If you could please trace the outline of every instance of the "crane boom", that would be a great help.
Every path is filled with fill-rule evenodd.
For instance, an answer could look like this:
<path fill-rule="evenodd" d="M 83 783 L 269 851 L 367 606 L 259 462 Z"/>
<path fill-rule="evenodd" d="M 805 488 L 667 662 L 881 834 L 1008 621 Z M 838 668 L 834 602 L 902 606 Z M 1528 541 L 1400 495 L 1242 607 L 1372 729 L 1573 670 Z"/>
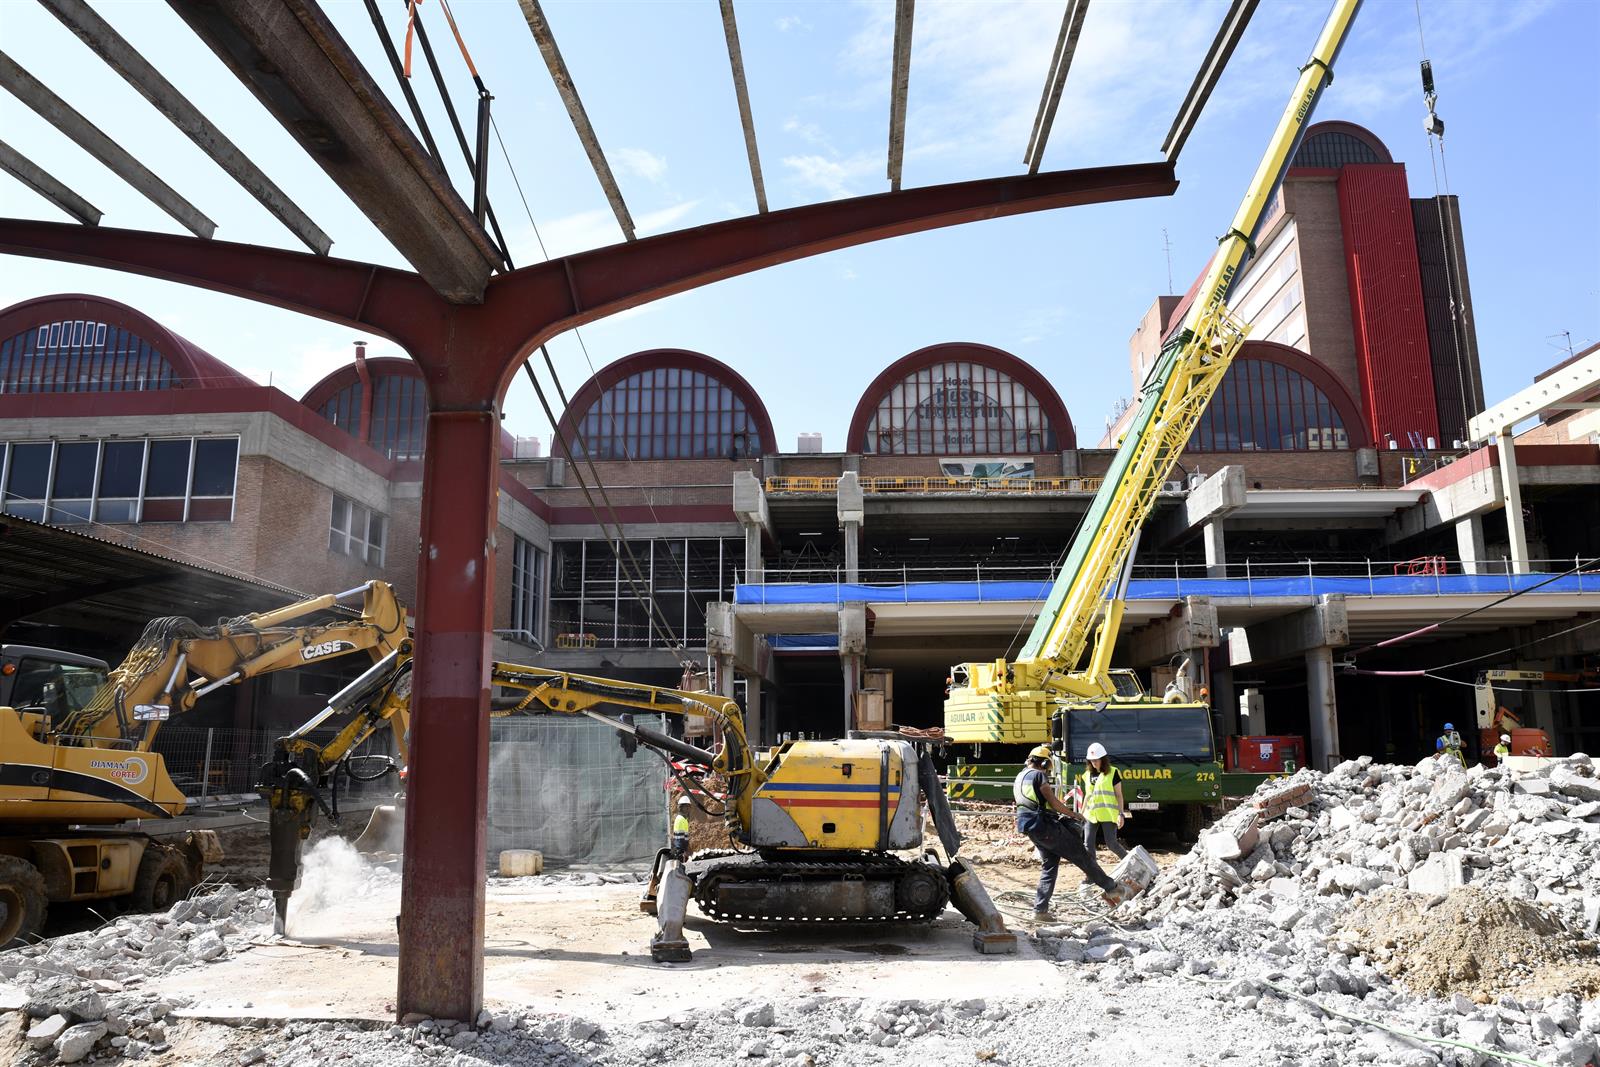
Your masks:
<path fill-rule="evenodd" d="M 1138 409 L 1064 562 L 1057 579 L 1017 660 L 957 665 L 946 710 L 946 733 L 956 740 L 1046 740 L 1047 703 L 1055 699 L 1114 700 L 1120 695 L 1108 663 L 1121 618 L 1124 581 L 1140 529 L 1152 510 L 1157 496 L 1244 340 L 1248 328 L 1233 318 L 1225 304 L 1252 245 L 1251 235 L 1259 225 L 1308 122 L 1361 1 L 1337 0 L 1231 222 L 1179 328 L 1171 335 L 1141 389 Z M 1034 725 L 1032 730 L 1004 729 L 1020 715 Z"/>

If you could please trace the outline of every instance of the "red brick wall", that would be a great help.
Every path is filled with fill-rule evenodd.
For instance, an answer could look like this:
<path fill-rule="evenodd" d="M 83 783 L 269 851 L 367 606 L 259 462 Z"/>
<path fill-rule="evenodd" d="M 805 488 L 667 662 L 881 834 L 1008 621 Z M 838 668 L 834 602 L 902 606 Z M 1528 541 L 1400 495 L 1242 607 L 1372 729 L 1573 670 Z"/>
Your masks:
<path fill-rule="evenodd" d="M 1329 178 L 1287 179 L 1282 190 L 1287 207 L 1294 216 L 1307 323 L 1307 351 L 1337 377 L 1360 403 L 1363 394 L 1356 361 L 1343 237 L 1339 212 L 1337 185 Z"/>

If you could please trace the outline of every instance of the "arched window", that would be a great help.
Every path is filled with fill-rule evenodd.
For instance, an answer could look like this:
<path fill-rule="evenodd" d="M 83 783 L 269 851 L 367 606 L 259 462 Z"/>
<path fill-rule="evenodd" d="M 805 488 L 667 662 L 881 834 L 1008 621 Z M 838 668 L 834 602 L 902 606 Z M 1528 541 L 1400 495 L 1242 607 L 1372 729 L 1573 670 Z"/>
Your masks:
<path fill-rule="evenodd" d="M 859 404 L 851 428 L 848 447 L 866 454 L 958 456 L 1029 455 L 1076 447 L 1071 424 L 1056 392 L 1026 363 L 998 350 L 975 344 L 951 344 L 921 350 L 896 362 L 873 382 Z"/>
<path fill-rule="evenodd" d="M 751 386 L 729 367 L 701 354 L 677 350 L 659 350 L 631 355 L 603 369 L 575 394 L 561 422 L 554 450 L 604 460 L 693 459 L 699 458 L 746 459 L 775 450 L 770 420 Z"/>
<path fill-rule="evenodd" d="M 172 366 L 146 339 L 125 328 L 101 322 L 74 319 L 32 326 L 0 343 L 0 394 L 158 390 L 174 387 L 177 382 Z"/>
<path fill-rule="evenodd" d="M 401 460 L 419 459 L 422 455 L 427 414 L 427 404 L 424 384 L 420 379 L 407 375 L 386 374 L 377 377 L 375 382 L 369 441 L 375 449 L 392 459 Z"/>
<path fill-rule="evenodd" d="M 425 384 L 417 367 L 408 359 L 389 357 L 365 358 L 334 371 L 306 392 L 301 401 L 328 421 L 392 460 L 406 461 L 422 458 L 428 409 Z"/>
<path fill-rule="evenodd" d="M 1293 167 L 1336 169 L 1348 164 L 1369 164 L 1392 163 L 1393 159 L 1386 146 L 1371 132 L 1356 124 L 1336 120 L 1317 123 L 1309 127 L 1291 163 Z"/>
<path fill-rule="evenodd" d="M 1187 449 L 1201 452 L 1294 451 L 1346 450 L 1352 447 L 1352 430 L 1357 438 L 1363 437 L 1360 427 L 1349 424 L 1333 399 L 1308 377 L 1293 368 L 1270 359 L 1241 356 L 1234 361 L 1202 417 Z"/>
<path fill-rule="evenodd" d="M 317 413 L 337 427 L 353 435 L 359 436 L 360 421 L 364 387 L 359 380 L 340 389 L 323 403 Z"/>

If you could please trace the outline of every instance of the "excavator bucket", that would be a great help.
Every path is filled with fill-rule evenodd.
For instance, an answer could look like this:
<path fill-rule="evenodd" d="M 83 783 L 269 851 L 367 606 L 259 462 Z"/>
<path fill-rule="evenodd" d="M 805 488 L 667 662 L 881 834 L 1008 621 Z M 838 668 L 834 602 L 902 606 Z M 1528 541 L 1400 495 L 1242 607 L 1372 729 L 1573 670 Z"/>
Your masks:
<path fill-rule="evenodd" d="M 353 843 L 357 851 L 364 854 L 383 853 L 399 854 L 403 850 L 405 816 L 403 803 L 380 805 L 374 809 L 367 825 Z"/>

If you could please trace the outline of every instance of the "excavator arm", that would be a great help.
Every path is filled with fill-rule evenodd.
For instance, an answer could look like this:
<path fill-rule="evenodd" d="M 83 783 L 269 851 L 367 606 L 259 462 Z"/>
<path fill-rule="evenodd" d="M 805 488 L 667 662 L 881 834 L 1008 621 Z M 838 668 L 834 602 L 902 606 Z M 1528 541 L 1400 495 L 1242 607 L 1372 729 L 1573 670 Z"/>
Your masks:
<path fill-rule="evenodd" d="M 1323 89 L 1332 79 L 1332 66 L 1361 0 L 1337 0 L 1248 186 L 1242 202 L 1204 274 L 1187 314 L 1164 346 L 1140 392 L 1138 408 L 1032 630 L 1017 659 L 957 665 L 952 672 L 952 690 L 946 706 L 946 733 L 955 740 L 1025 739 L 988 729 L 1030 709 L 1036 718 L 1044 706 L 1057 699 L 1114 700 L 1118 694 L 1109 673 L 1110 652 L 1116 641 L 1128 573 L 1140 533 L 1164 484 L 1245 339 L 1247 328 L 1230 314 L 1226 302 L 1247 256 L 1254 251 L 1252 240 Z"/>
<path fill-rule="evenodd" d="M 115 740 L 134 743 L 134 749 L 148 752 L 163 721 L 192 709 L 199 698 L 226 685 L 235 685 L 265 674 L 298 668 L 362 651 L 379 662 L 408 642 L 405 611 L 386 582 L 370 581 L 348 591 L 309 598 L 269 612 L 241 616 L 207 628 L 179 616 L 150 621 L 135 646 L 85 707 L 65 719 L 58 730 L 64 740 Z M 360 596 L 360 617 L 304 625 L 296 622 L 334 609 Z"/>
<path fill-rule="evenodd" d="M 749 826 L 752 798 L 765 778 L 746 739 L 742 713 L 736 701 L 718 694 L 696 692 L 533 667 L 496 663 L 490 676 L 494 685 L 526 694 L 508 710 L 525 711 L 536 705 L 560 714 L 583 715 L 609 725 L 629 739 L 657 751 L 703 763 L 726 782 L 728 817 Z M 719 741 L 714 751 L 702 749 L 665 734 L 634 724 L 628 717 L 616 718 L 595 710 L 606 705 L 674 715 L 705 714 L 713 721 Z"/>

